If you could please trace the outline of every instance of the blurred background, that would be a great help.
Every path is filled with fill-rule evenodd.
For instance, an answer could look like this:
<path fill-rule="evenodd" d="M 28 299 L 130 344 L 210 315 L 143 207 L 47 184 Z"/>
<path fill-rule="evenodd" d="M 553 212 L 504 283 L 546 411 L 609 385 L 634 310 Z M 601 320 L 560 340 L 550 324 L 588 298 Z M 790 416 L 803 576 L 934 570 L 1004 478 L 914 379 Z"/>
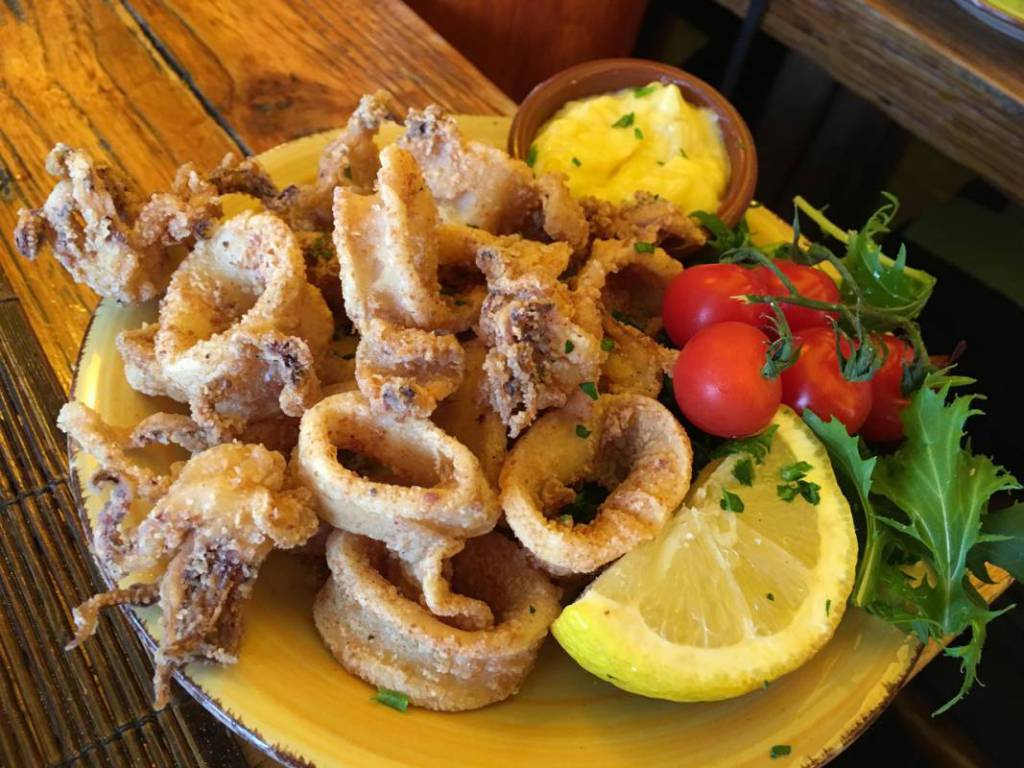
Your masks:
<path fill-rule="evenodd" d="M 1009 356 L 1024 325 L 1024 26 L 982 14 L 983 0 L 872 0 L 828 3 L 821 0 L 600 0 L 562 0 L 558 3 L 512 0 L 406 0 L 424 18 L 510 96 L 519 101 L 541 80 L 579 61 L 614 56 L 636 56 L 663 61 L 694 73 L 728 94 L 753 131 L 760 161 L 758 199 L 787 220 L 792 214 L 792 197 L 799 193 L 818 206 L 827 203 L 832 220 L 856 229 L 878 205 L 880 189 L 896 193 L 903 202 L 891 240 L 907 242 L 911 263 L 938 276 L 938 289 L 922 320 L 930 350 L 939 354 L 966 340 L 960 371 L 980 379 L 988 415 L 972 424 L 975 450 L 996 455 L 1024 478 L 1024 451 L 1020 451 L 1021 406 Z M 833 765 L 972 766 L 1021 766 L 1019 724 L 1024 711 L 1023 610 L 1015 610 L 991 624 L 980 676 L 988 682 L 939 719 L 929 715 L 960 686 L 958 662 L 940 658 L 908 685 L 885 714 Z M 999 600 L 998 607 L 1024 602 L 1024 588 L 1017 584 Z M 995 0 L 1006 7 L 1024 6 L 1019 0 Z"/>

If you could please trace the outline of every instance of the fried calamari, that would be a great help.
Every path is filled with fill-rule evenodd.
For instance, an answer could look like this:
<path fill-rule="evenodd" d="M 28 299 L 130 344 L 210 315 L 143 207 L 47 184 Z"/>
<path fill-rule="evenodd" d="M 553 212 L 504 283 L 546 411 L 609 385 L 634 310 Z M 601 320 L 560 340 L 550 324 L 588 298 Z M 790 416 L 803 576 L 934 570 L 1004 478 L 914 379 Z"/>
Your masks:
<path fill-rule="evenodd" d="M 706 243 L 706 236 L 703 229 L 673 203 L 650 192 L 638 191 L 630 203 L 617 204 L 591 197 L 580 198 L 580 202 L 589 226 L 591 236 L 596 239 L 638 240 L 649 243 L 659 243 L 670 238 L 680 245 L 697 247 Z"/>
<path fill-rule="evenodd" d="M 467 626 L 487 626 L 493 620 L 486 605 L 450 592 L 443 564 L 461 549 L 464 540 L 491 531 L 500 513 L 496 497 L 474 453 L 428 420 L 400 419 L 374 410 L 360 392 L 347 392 L 326 397 L 303 415 L 295 461 L 296 476 L 316 496 L 323 519 L 335 527 L 382 541 L 409 567 L 410 575 L 423 591 L 425 603 L 435 615 L 451 617 Z"/>
<path fill-rule="evenodd" d="M 361 390 L 376 407 L 399 416 L 425 417 L 458 386 L 462 376 L 463 352 L 453 333 L 467 329 L 475 319 L 467 302 L 442 294 L 439 276 L 440 264 L 437 209 L 412 155 L 393 145 L 382 152 L 377 194 L 360 196 L 345 188 L 336 189 L 334 241 L 339 260 L 341 281 L 347 314 L 361 337 L 356 359 L 356 376 Z"/>
<path fill-rule="evenodd" d="M 46 159 L 46 172 L 58 179 L 42 209 L 20 209 L 14 236 L 16 247 L 27 258 L 34 259 L 42 243 L 50 242 L 54 255 L 76 282 L 86 284 L 100 296 L 127 303 L 144 302 L 161 295 L 184 252 L 173 246 L 195 242 L 212 228 L 221 213 L 217 188 L 199 175 L 192 163 L 179 168 L 169 192 L 155 193 L 143 204 L 112 168 L 97 165 L 86 152 L 58 142 Z"/>
<path fill-rule="evenodd" d="M 682 266 L 659 247 L 637 249 L 637 241 L 597 240 L 593 244 L 589 257 L 572 280 L 578 322 L 593 335 L 604 335 L 607 354 L 601 373 L 600 390 L 612 393 L 633 393 L 656 397 L 661 389 L 663 375 L 671 371 L 678 353 L 658 343 L 653 337 L 661 330 L 662 302 L 668 283 L 682 271 Z"/>
<path fill-rule="evenodd" d="M 374 139 L 383 121 L 398 119 L 399 113 L 388 91 L 379 90 L 362 97 L 341 133 L 326 146 L 320 157 L 317 178 L 313 184 L 286 187 L 277 198 L 267 202 L 269 208 L 286 214 L 292 226 L 299 230 L 330 231 L 332 223 L 332 206 L 334 190 L 339 187 L 347 188 L 358 194 L 371 194 L 380 164 Z"/>
<path fill-rule="evenodd" d="M 521 549 L 496 531 L 467 542 L 464 550 L 452 559 L 452 582 L 461 592 L 488 606 L 494 617 L 494 626 L 477 630 L 460 629 L 424 609 L 417 585 L 407 579 L 401 564 L 377 541 L 337 530 L 328 541 L 327 554 L 332 576 L 318 595 L 314 608 L 314 621 L 327 646 L 345 669 L 374 685 L 403 692 L 413 704 L 435 710 L 460 711 L 482 707 L 514 695 L 532 667 L 549 627 L 560 611 L 558 589 L 530 565 Z"/>
<path fill-rule="evenodd" d="M 463 138 L 454 119 L 434 104 L 422 110 L 410 110 L 405 121 L 406 131 L 398 143 L 413 154 L 422 169 L 427 184 L 446 222 L 477 227 L 494 234 L 520 233 L 533 227 L 552 240 L 566 240 L 574 252 L 583 249 L 587 241 L 587 225 L 582 207 L 570 196 L 564 175 L 551 174 L 538 181 L 525 163 L 511 157 L 501 150 Z"/>
<path fill-rule="evenodd" d="M 296 239 L 286 224 L 272 214 L 243 212 L 215 228 L 206 239 L 200 240 L 175 272 L 160 306 L 158 323 L 121 334 L 118 341 L 130 385 L 146 394 L 167 396 L 189 404 L 192 418 L 207 434 L 210 445 L 238 436 L 247 424 L 280 415 L 299 416 L 319 395 L 315 367 L 333 332 L 333 319 L 318 290 L 306 282 L 306 274 Z"/>
<path fill-rule="evenodd" d="M 74 610 L 76 633 L 68 648 L 78 645 L 95 632 L 100 608 L 120 604 L 149 605 L 160 602 L 162 609 L 162 632 L 157 649 L 154 682 L 156 707 L 167 704 L 172 671 L 195 659 L 232 663 L 240 640 L 242 603 L 250 596 L 260 567 L 272 548 L 293 548 L 306 542 L 317 530 L 318 522 L 309 490 L 289 487 L 284 456 L 259 446 L 236 443 L 220 445 L 197 454 L 165 476 L 157 476 L 128 459 L 124 446 L 132 441 L 125 431 L 104 425 L 94 413 L 78 403 L 69 403 L 62 409 L 57 424 L 99 461 L 100 468 L 89 480 L 95 491 L 110 486 L 110 495 L 93 529 L 93 549 L 111 577 L 157 572 L 156 578 L 98 594 Z M 125 523 L 136 497 L 153 502 L 152 508 L 136 526 L 126 530 Z"/>
<path fill-rule="evenodd" d="M 501 502 L 507 521 L 517 537 L 547 571 L 557 575 L 591 573 L 657 534 L 684 498 L 690 484 L 692 451 L 686 431 L 665 407 L 653 399 L 637 395 L 601 395 L 595 402 L 580 394 L 565 408 L 543 415 L 513 447 L 500 475 Z"/>
<path fill-rule="evenodd" d="M 557 278 L 568 266 L 571 250 L 565 243 L 543 244 L 513 236 L 497 237 L 471 231 L 466 235 L 476 240 L 478 266 L 487 279 L 488 293 L 481 310 L 478 333 L 489 349 L 484 363 L 491 402 L 513 438 L 530 425 L 542 409 L 561 406 L 583 382 L 597 382 L 603 357 L 599 338 L 579 324 L 568 286 Z"/>

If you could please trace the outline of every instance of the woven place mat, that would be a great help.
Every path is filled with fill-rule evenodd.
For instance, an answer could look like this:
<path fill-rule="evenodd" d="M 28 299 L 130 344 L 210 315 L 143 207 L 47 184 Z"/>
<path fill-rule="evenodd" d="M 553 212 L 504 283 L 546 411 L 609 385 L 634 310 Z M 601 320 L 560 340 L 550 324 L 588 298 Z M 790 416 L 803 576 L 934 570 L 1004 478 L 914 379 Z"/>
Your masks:
<path fill-rule="evenodd" d="M 54 427 L 55 416 L 65 397 L 17 301 L 0 274 L 0 765 L 12 768 L 44 766 L 213 766 L 229 768 L 248 765 L 231 734 L 180 689 L 176 689 L 170 705 L 157 712 L 151 705 L 152 662 L 121 611 L 106 611 L 96 636 L 72 653 L 63 650 L 72 630 L 71 609 L 102 586 L 80 526 L 68 478 L 65 441 Z"/>

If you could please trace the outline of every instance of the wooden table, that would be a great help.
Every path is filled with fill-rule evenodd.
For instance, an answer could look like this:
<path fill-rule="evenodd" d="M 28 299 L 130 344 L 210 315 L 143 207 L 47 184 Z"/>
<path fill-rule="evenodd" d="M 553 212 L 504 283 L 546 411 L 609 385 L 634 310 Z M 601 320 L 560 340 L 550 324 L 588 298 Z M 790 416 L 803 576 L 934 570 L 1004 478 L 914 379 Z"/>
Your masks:
<path fill-rule="evenodd" d="M 210 168 L 228 151 L 256 153 L 293 138 L 340 125 L 364 92 L 385 86 L 407 107 L 436 102 L 458 113 L 510 113 L 515 105 L 399 0 L 304 2 L 224 0 L 214 3 L 191 0 L 6 0 L 0 7 L 0 384 L 0 765 L 122 764 L 227 766 L 245 763 L 224 730 L 183 696 L 159 714 L 148 705 L 150 662 L 120 615 L 107 618 L 91 648 L 68 655 L 60 650 L 69 634 L 69 609 L 99 585 L 84 543 L 75 530 L 62 441 L 52 429 L 54 413 L 66 396 L 77 351 L 97 297 L 73 283 L 48 253 L 31 264 L 15 254 L 11 237 L 18 207 L 40 205 L 52 183 L 42 167 L 46 153 L 57 140 L 80 146 L 121 169 L 143 191 L 165 188 L 178 165 L 190 159 Z"/>
<path fill-rule="evenodd" d="M 1019 202 L 1024 201 L 1024 51 L 1024 44 L 989 28 L 949 0 L 771 0 L 762 25 L 769 34 L 824 68 L 838 81 L 877 106 L 900 125 L 969 168 Z M 741 15 L 746 13 L 750 0 L 716 0 L 720 4 Z"/>

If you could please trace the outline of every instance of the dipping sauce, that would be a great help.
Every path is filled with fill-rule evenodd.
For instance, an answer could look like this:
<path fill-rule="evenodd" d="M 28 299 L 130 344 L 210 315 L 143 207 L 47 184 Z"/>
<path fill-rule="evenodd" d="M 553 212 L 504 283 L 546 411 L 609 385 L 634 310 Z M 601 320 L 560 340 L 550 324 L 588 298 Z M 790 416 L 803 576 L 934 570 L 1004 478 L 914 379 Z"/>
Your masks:
<path fill-rule="evenodd" d="M 686 103 L 677 85 L 656 83 L 569 102 L 541 127 L 526 159 L 538 174 L 552 171 L 566 173 L 573 196 L 592 196 L 616 203 L 630 201 L 636 191 L 647 191 L 668 199 L 688 214 L 698 209 L 715 213 L 725 193 L 730 173 L 728 155 L 714 112 Z"/>

